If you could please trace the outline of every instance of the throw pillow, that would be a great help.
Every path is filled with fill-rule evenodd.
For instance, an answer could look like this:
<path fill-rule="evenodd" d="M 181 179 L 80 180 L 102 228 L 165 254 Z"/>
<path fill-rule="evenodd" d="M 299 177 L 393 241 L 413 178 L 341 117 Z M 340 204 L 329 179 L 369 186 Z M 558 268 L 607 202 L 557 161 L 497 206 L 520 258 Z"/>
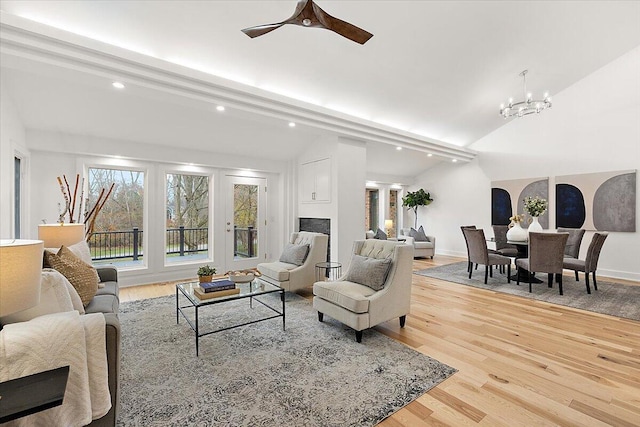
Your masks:
<path fill-rule="evenodd" d="M 382 230 L 378 228 L 376 233 L 374 237 L 376 239 L 383 240 L 387 240 L 387 235 Z"/>
<path fill-rule="evenodd" d="M 74 287 L 80 298 L 85 308 L 97 293 L 99 278 L 95 268 L 87 264 L 77 257 L 66 247 L 62 246 L 57 254 L 47 251 L 44 252 L 45 264 L 49 265 L 64 275 Z"/>
<path fill-rule="evenodd" d="M 383 289 L 391 264 L 391 259 L 377 259 L 354 254 L 352 257 L 350 266 L 346 275 L 345 280 L 361 284 L 369 287 L 377 291 Z"/>
<path fill-rule="evenodd" d="M 308 244 L 300 245 L 293 244 L 288 242 L 285 247 L 279 260 L 281 262 L 297 265 L 299 266 L 303 264 L 308 254 L 310 248 Z"/>
<path fill-rule="evenodd" d="M 415 241 L 420 241 L 425 242 L 429 241 L 427 237 L 424 232 L 422 225 L 417 231 L 413 228 L 410 229 L 410 231 L 409 236 L 414 238 Z"/>
<path fill-rule="evenodd" d="M 27 321 L 43 315 L 71 311 L 75 309 L 65 283 L 67 279 L 57 271 L 50 269 L 44 269 L 41 274 L 40 303 L 34 307 L 0 318 L 0 324 L 6 325 L 7 324 Z"/>

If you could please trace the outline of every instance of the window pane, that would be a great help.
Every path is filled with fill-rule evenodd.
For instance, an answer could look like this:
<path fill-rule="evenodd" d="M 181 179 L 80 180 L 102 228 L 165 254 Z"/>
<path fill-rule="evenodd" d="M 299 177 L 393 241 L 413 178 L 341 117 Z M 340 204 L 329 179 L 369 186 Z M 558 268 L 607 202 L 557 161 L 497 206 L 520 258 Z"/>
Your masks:
<path fill-rule="evenodd" d="M 89 168 L 88 191 L 86 210 L 91 211 L 98 201 L 104 204 L 94 223 L 94 232 L 89 241 L 89 245 L 94 263 L 113 263 L 119 266 L 136 266 L 143 265 L 143 258 L 144 254 L 143 241 L 144 172 L 135 170 L 119 170 L 111 169 Z M 105 203 L 104 199 L 112 184 L 115 184 L 111 194 Z"/>
<path fill-rule="evenodd" d="M 258 253 L 258 225 L 257 221 L 258 215 L 258 185 L 234 184 L 234 258 L 251 258 L 256 257 Z"/>
<path fill-rule="evenodd" d="M 209 180 L 207 176 L 184 175 L 178 174 L 167 174 L 166 237 L 166 262 L 179 262 L 193 260 L 209 259 L 208 245 L 209 237 Z"/>

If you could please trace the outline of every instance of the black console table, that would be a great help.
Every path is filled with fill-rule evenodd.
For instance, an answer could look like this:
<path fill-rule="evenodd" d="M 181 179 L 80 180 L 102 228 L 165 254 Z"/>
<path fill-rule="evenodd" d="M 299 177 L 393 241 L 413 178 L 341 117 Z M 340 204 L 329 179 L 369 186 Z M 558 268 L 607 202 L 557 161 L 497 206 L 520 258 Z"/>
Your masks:
<path fill-rule="evenodd" d="M 65 392 L 69 371 L 69 366 L 65 366 L 59 368 L 34 374 L 0 383 L 0 424 L 54 407 L 62 404 Z"/>

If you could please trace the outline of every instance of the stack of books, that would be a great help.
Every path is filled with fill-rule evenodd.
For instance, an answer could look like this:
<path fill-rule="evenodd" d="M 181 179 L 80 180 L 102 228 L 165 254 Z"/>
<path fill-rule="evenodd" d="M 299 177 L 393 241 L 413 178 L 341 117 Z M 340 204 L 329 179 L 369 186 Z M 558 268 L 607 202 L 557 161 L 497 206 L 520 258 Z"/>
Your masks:
<path fill-rule="evenodd" d="M 234 282 L 227 279 L 222 279 L 211 282 L 199 283 L 199 286 L 194 286 L 194 294 L 200 299 L 205 299 L 226 296 L 240 293 L 240 289 L 236 287 Z"/>

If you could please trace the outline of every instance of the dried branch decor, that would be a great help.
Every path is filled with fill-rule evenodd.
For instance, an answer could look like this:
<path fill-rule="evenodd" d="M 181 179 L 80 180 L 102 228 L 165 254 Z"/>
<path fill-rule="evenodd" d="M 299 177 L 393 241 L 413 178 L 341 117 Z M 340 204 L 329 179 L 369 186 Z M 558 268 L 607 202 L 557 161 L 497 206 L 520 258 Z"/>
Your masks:
<path fill-rule="evenodd" d="M 68 213 L 68 223 L 80 223 L 82 219 L 83 205 L 86 209 L 84 213 L 85 235 L 87 242 L 93 234 L 96 219 L 115 187 L 115 183 L 112 183 L 108 191 L 103 187 L 93 207 L 89 210 L 87 206 L 88 200 L 84 200 L 84 177 L 81 183 L 79 174 L 77 174 L 74 189 L 72 194 L 66 175 L 61 178 L 57 177 L 60 188 L 65 201 L 65 208 L 59 217 L 59 222 L 63 223 Z M 81 187 L 80 199 L 77 198 L 78 192 L 78 187 Z M 77 211 L 77 218 L 73 217 Z"/>

